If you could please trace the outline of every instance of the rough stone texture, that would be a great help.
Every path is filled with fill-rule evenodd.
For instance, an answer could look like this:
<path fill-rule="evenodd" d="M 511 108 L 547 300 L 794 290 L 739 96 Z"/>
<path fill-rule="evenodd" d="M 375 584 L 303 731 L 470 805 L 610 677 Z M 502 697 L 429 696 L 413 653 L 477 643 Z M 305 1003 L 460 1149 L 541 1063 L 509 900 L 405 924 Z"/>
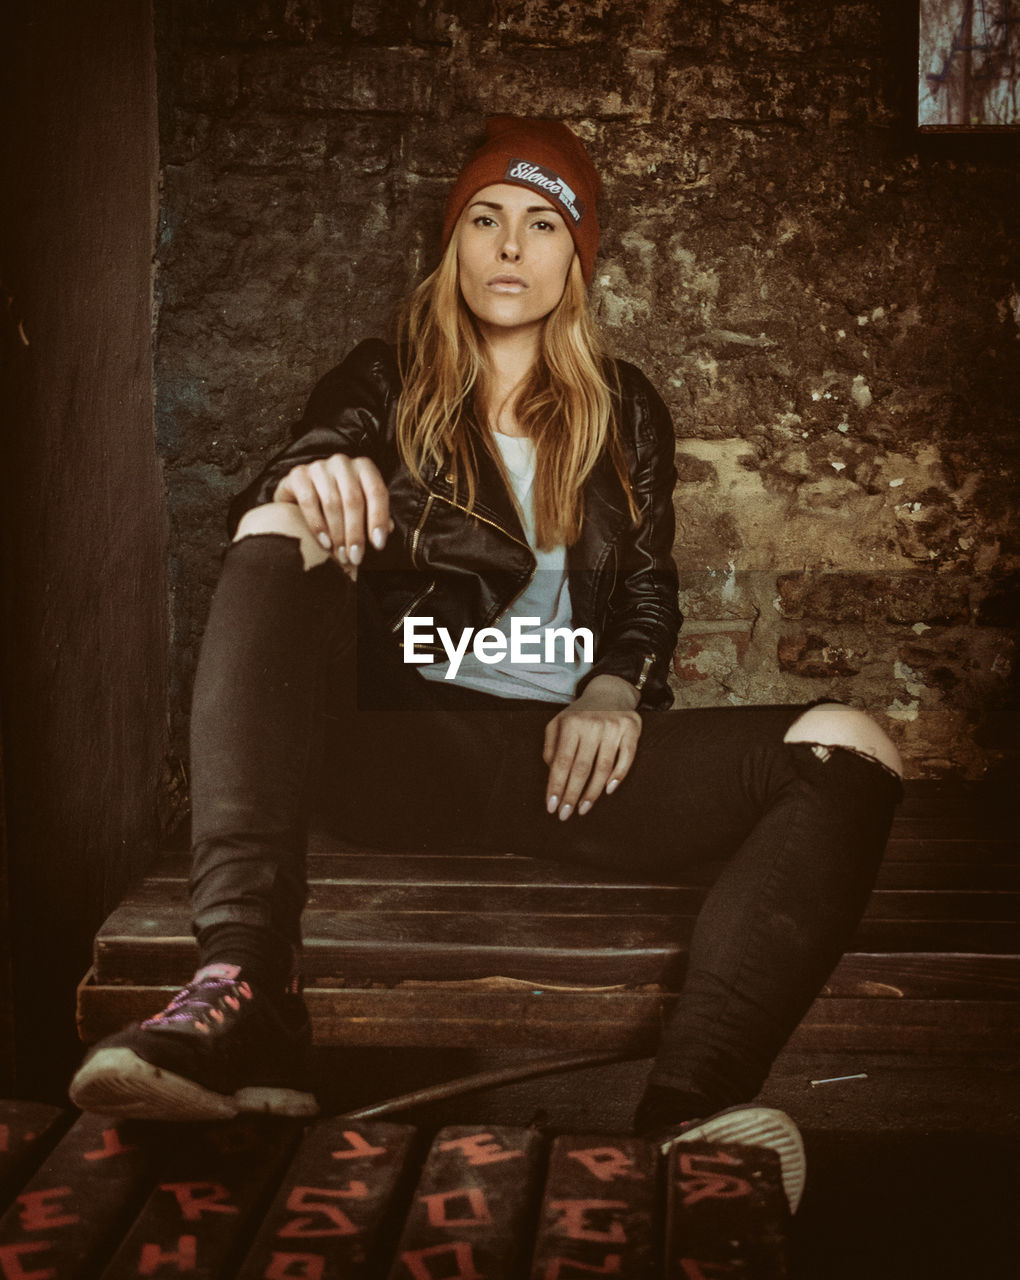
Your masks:
<path fill-rule="evenodd" d="M 390 333 L 397 301 L 435 261 L 443 193 L 491 112 L 510 111 L 561 116 L 588 142 L 604 174 L 603 237 L 592 301 L 613 349 L 643 366 L 673 408 L 679 444 L 678 552 L 690 625 L 676 654 L 676 687 L 682 705 L 840 697 L 871 710 L 903 746 L 913 774 L 982 773 L 1014 748 L 1013 626 L 1018 543 L 1013 509 L 1020 289 L 1015 250 L 1015 153 L 1009 140 L 921 138 L 914 131 L 913 6 L 827 0 L 731 0 L 487 3 L 483 0 L 260 0 L 179 0 L 159 5 L 164 195 L 159 260 L 158 426 L 170 481 L 177 654 L 174 697 L 180 737 L 195 653 L 220 550 L 224 502 L 283 438 L 313 381 L 362 336 Z"/>

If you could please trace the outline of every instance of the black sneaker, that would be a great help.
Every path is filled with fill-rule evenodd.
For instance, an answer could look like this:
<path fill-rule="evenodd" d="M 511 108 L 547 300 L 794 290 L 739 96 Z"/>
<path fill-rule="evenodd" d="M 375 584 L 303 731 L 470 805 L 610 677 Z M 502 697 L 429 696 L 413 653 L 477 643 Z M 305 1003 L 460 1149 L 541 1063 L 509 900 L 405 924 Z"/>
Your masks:
<path fill-rule="evenodd" d="M 794 1121 L 781 1110 L 751 1105 L 739 1105 L 725 1109 L 706 1118 L 692 1120 L 650 1135 L 665 1156 L 678 1143 L 702 1140 L 770 1148 L 779 1154 L 784 1189 L 791 1213 L 795 1213 L 802 1197 L 806 1175 L 806 1160 L 802 1138 Z"/>
<path fill-rule="evenodd" d="M 234 964 L 211 964 L 200 970 L 163 1011 L 98 1043 L 90 1052 L 70 1084 L 70 1100 L 81 1109 L 117 1117 L 180 1121 L 231 1119 L 242 1111 L 301 1117 L 317 1115 L 315 1096 L 298 1088 L 311 1040 L 308 1016 L 300 996 L 287 994 L 277 1000 L 251 988 Z"/>

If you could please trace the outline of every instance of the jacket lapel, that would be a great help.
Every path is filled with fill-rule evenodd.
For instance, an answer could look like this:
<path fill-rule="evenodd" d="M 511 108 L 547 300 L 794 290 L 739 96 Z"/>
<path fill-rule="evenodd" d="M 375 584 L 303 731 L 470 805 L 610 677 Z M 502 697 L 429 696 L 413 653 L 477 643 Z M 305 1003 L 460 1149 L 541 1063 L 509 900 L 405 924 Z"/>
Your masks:
<path fill-rule="evenodd" d="M 472 413 L 467 420 L 474 448 L 477 471 L 477 485 L 474 509 L 480 517 L 498 526 L 515 540 L 527 546 L 527 540 L 515 503 L 497 463 L 481 437 L 481 431 Z M 455 492 L 450 462 L 438 470 L 428 486 L 439 496 L 462 507 L 466 507 L 467 497 L 466 487 L 462 484 Z"/>
<path fill-rule="evenodd" d="M 600 563 L 607 546 L 616 542 L 621 531 L 629 524 L 630 518 L 621 484 L 608 452 L 604 451 L 584 487 L 585 514 L 579 541 L 568 550 L 570 568 L 592 569 Z M 467 421 L 474 445 L 478 479 L 474 509 L 480 517 L 498 526 L 512 538 L 527 546 L 527 541 L 515 503 L 497 463 L 481 438 L 481 430 L 472 413 Z M 430 489 L 440 497 L 462 507 L 466 506 L 466 489 L 454 489 L 451 465 L 449 460 L 425 477 Z"/>

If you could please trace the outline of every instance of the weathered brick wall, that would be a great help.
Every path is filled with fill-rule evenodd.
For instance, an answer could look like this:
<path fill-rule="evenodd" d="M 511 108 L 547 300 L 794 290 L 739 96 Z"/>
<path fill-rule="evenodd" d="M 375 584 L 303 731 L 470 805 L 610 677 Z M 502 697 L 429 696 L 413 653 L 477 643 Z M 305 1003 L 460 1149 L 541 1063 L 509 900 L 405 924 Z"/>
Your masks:
<path fill-rule="evenodd" d="M 164 205 L 159 261 L 158 414 L 174 519 L 178 723 L 221 547 L 224 501 L 280 442 L 314 380 L 362 336 L 391 333 L 395 304 L 435 261 L 443 193 L 492 112 L 547 114 L 566 119 L 588 143 L 604 174 L 603 236 L 593 302 L 614 350 L 645 368 L 673 408 L 678 436 L 678 557 L 689 621 L 676 656 L 676 689 L 682 705 L 840 696 L 871 710 L 902 744 L 914 774 L 979 773 L 1008 749 L 1017 537 L 1011 511 L 1020 279 L 1011 243 L 1016 197 L 1012 157 L 1002 145 L 920 140 L 913 130 L 912 5 L 824 0 L 528 1 L 382 0 L 164 0 L 160 13 Z"/>

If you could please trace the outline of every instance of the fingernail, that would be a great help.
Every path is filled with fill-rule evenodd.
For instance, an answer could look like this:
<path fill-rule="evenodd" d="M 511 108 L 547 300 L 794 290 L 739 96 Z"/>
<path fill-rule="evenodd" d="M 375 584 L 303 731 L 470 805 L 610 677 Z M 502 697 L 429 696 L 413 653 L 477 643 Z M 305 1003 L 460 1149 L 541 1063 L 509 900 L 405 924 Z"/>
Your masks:
<path fill-rule="evenodd" d="M 372 544 L 377 550 L 381 550 L 385 544 L 386 536 L 386 531 L 381 527 L 376 527 L 370 534 Z"/>
<path fill-rule="evenodd" d="M 332 549 L 332 543 L 328 534 L 324 532 L 317 535 L 317 542 L 327 551 Z"/>
<path fill-rule="evenodd" d="M 349 549 L 350 562 L 357 567 L 363 561 L 364 550 L 361 544 L 352 544 Z"/>
<path fill-rule="evenodd" d="M 549 797 L 547 804 L 547 812 L 552 815 L 556 810 L 558 806 L 558 797 L 554 795 Z"/>
<path fill-rule="evenodd" d="M 560 820 L 563 821 L 567 820 L 573 811 L 573 807 L 569 804 L 564 804 L 560 810 L 558 815 Z"/>
<path fill-rule="evenodd" d="M 579 805 L 578 812 L 579 815 L 585 815 L 592 807 L 592 802 L 585 800 Z"/>
<path fill-rule="evenodd" d="M 346 566 L 348 563 L 348 556 L 345 547 L 339 546 L 336 550 L 336 557 L 341 564 Z"/>
<path fill-rule="evenodd" d="M 619 784 L 619 779 L 613 778 L 608 783 L 606 787 L 606 793 L 611 794 L 616 790 Z"/>

